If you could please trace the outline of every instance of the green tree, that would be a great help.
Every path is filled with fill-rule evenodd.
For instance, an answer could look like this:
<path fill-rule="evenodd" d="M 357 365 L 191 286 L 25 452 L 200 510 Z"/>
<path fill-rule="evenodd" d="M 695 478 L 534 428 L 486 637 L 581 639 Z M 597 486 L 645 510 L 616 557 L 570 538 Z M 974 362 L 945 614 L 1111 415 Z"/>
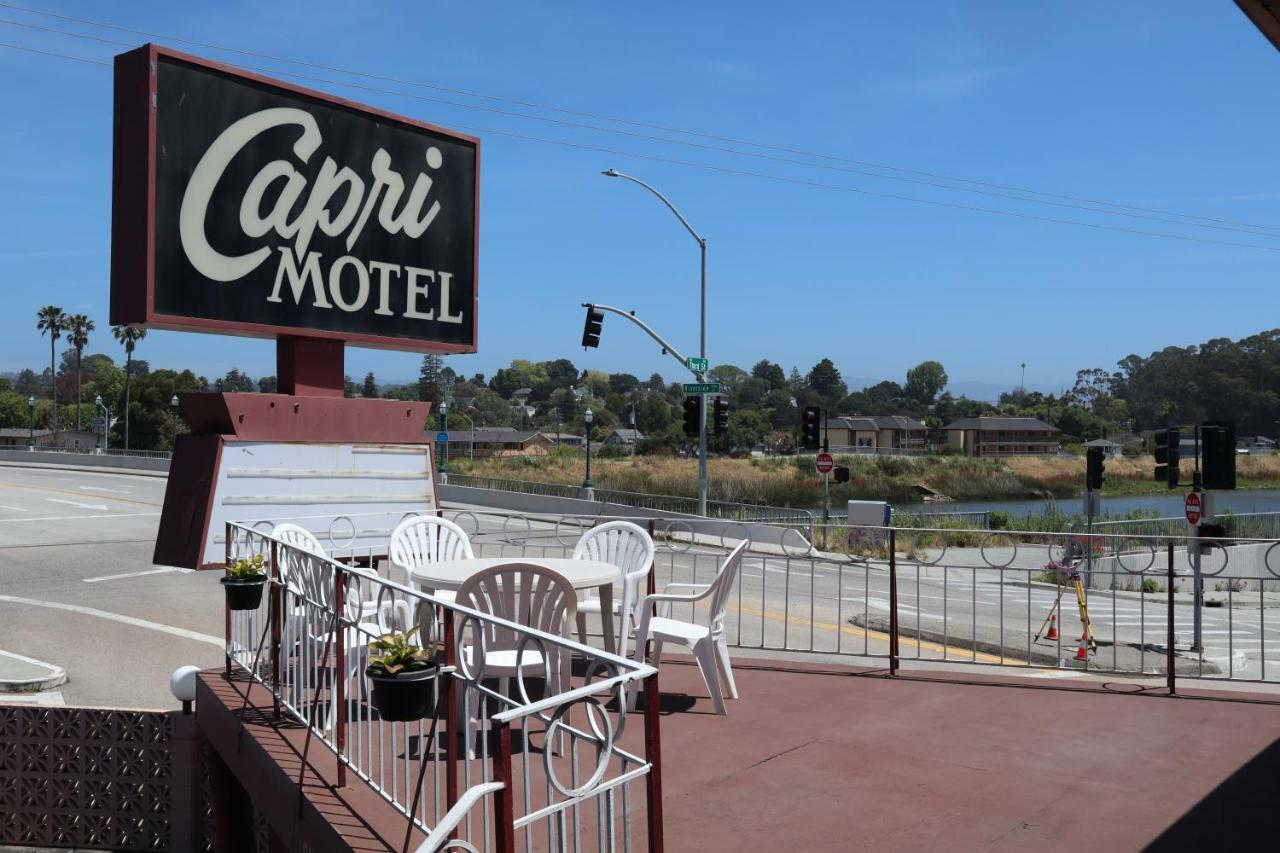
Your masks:
<path fill-rule="evenodd" d="M 129 421 L 131 404 L 130 390 L 133 371 L 133 356 L 137 343 L 146 337 L 147 331 L 140 327 L 132 325 L 120 325 L 113 327 L 113 335 L 117 341 L 123 345 L 126 351 L 124 421 L 124 447 L 127 451 L 130 447 Z"/>
<path fill-rule="evenodd" d="M 368 398 L 377 398 L 379 394 L 378 386 L 373 372 L 368 372 L 364 378 L 361 392 L 363 397 Z"/>
<path fill-rule="evenodd" d="M 806 378 L 805 385 L 818 397 L 818 404 L 827 409 L 833 409 L 847 394 L 847 388 L 838 370 L 830 359 L 824 358 L 812 367 Z"/>
<path fill-rule="evenodd" d="M 48 334 L 50 338 L 50 351 L 51 397 L 53 405 L 53 419 L 51 429 L 56 432 L 58 428 L 57 417 L 56 356 L 56 342 L 67 328 L 68 317 L 59 306 L 49 305 L 37 310 L 37 328 L 41 335 Z"/>
<path fill-rule="evenodd" d="M 83 352 L 89 341 L 89 333 L 94 331 L 96 327 L 94 321 L 83 314 L 73 314 L 67 319 L 67 327 L 69 339 L 74 349 L 76 364 L 76 431 L 81 430 L 81 416 L 82 362 Z"/>
<path fill-rule="evenodd" d="M 751 373 L 752 377 L 762 380 L 767 383 L 770 390 L 783 389 L 787 388 L 787 380 L 785 372 L 781 366 L 763 358 L 753 366 Z"/>
<path fill-rule="evenodd" d="M 906 395 L 909 399 L 923 407 L 932 405 L 937 395 L 947 385 L 948 377 L 942 364 L 938 361 L 926 360 L 908 371 L 906 377 L 907 381 L 904 390 Z"/>
<path fill-rule="evenodd" d="M 730 449 L 751 450 L 761 443 L 770 427 L 769 422 L 761 412 L 751 410 L 730 412 L 727 436 Z"/>

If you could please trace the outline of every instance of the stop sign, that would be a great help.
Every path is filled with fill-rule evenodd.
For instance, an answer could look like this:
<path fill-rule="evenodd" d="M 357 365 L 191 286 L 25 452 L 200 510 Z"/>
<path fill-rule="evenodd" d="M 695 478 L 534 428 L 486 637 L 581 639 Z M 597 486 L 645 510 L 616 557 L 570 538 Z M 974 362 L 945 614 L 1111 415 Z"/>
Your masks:
<path fill-rule="evenodd" d="M 1193 491 L 1188 494 L 1185 500 L 1184 507 L 1186 519 L 1189 524 L 1194 525 L 1198 524 L 1201 518 L 1202 512 L 1201 494 Z"/>
<path fill-rule="evenodd" d="M 816 455 L 815 465 L 817 470 L 820 474 L 826 475 L 830 473 L 834 466 L 834 461 L 832 455 L 826 452 L 822 452 Z"/>

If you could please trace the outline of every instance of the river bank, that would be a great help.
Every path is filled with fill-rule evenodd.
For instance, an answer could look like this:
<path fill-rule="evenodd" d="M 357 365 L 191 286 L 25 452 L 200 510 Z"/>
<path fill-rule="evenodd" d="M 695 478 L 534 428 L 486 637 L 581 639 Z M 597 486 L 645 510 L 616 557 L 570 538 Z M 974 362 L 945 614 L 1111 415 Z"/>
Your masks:
<path fill-rule="evenodd" d="M 952 456 L 896 457 L 837 456 L 836 464 L 850 467 L 850 483 L 830 486 L 833 507 L 855 499 L 887 500 L 898 505 L 919 502 L 919 485 L 955 500 L 933 504 L 937 510 L 974 502 L 1077 499 L 1084 484 L 1084 457 L 1018 457 L 1003 459 L 980 459 Z M 709 460 L 710 499 L 786 507 L 811 508 L 822 502 L 822 483 L 813 466 L 812 455 L 740 459 L 718 458 Z M 642 493 L 694 497 L 697 493 L 697 460 L 668 457 L 593 458 L 592 479 L 596 487 Z M 580 453 L 564 448 L 545 456 L 449 460 L 449 469 L 457 473 L 571 485 L 583 483 L 586 462 Z M 1168 495 L 1167 487 L 1152 480 L 1153 461 L 1150 456 L 1107 460 L 1104 493 L 1109 496 Z M 1242 456 L 1237 462 L 1240 489 L 1280 489 L 1280 456 Z M 1192 471 L 1190 463 L 1183 463 L 1183 480 L 1189 485 Z"/>

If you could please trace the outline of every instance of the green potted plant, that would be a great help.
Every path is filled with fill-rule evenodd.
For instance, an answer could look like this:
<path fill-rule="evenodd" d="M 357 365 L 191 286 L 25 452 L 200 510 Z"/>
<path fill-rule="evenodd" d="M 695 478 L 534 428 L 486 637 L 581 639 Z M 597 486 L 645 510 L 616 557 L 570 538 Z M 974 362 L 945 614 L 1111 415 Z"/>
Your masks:
<path fill-rule="evenodd" d="M 411 640 L 418 630 L 416 626 L 407 631 L 384 634 L 369 644 L 370 651 L 378 656 L 371 658 L 365 672 L 372 685 L 373 703 L 383 720 L 405 722 L 421 719 L 432 715 L 434 709 L 433 682 L 440 673 L 434 650 L 425 650 Z"/>
<path fill-rule="evenodd" d="M 264 567 L 265 561 L 262 555 L 255 555 L 249 558 L 236 559 L 227 567 L 226 574 L 221 580 L 225 590 L 227 605 L 231 610 L 254 610 L 260 606 L 264 587 L 268 579 Z"/>

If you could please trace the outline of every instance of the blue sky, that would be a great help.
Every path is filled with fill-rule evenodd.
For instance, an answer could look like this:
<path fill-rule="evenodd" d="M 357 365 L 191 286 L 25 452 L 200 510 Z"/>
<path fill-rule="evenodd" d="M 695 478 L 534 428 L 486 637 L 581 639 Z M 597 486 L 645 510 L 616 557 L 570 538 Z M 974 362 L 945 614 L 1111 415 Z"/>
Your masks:
<path fill-rule="evenodd" d="M 447 360 L 459 373 L 491 373 L 514 358 L 572 358 L 579 366 L 677 377 L 677 367 L 623 320 L 607 319 L 601 349 L 582 353 L 580 302 L 590 299 L 632 309 L 691 352 L 697 336 L 697 247 L 665 209 L 638 187 L 599 176 L 609 166 L 642 177 L 668 194 L 710 242 L 710 359 L 748 367 L 762 356 L 802 370 L 829 356 L 852 381 L 895 378 L 926 357 L 942 361 L 954 381 L 1016 386 L 1025 360 L 1028 386 L 1057 389 L 1081 367 L 1111 367 L 1125 355 L 1271 328 L 1280 250 L 1280 184 L 1272 150 L 1280 132 L 1280 56 L 1230 3 L 1175 2 L 1149 6 L 1108 2 L 1040 3 L 806 4 L 783 8 L 774 3 L 635 4 L 567 3 L 139 3 L 40 3 L 64 15 L 381 75 L 826 155 L 824 159 L 399 85 L 362 81 L 416 97 L 336 85 L 358 80 L 157 37 L 160 44 L 269 72 L 294 71 L 335 81 L 304 84 L 481 136 L 480 353 Z M 111 73 L 104 67 L 0 48 L 0 188 L 0 273 L 6 309 L 0 316 L 0 371 L 41 364 L 48 348 L 34 328 L 36 307 L 53 302 L 95 318 L 101 327 L 91 349 L 117 350 L 107 337 L 110 211 Z M 155 366 L 189 366 L 213 379 L 235 365 L 255 376 L 275 371 L 270 341 L 155 332 L 138 349 Z M 1274 237 L 1243 224 L 1204 228 L 1052 206 L 859 174 L 956 184 L 851 162 L 855 160 L 1082 198 L 1153 209 L 1273 228 Z M 103 61 L 126 48 L 0 23 L 0 42 Z M 417 375 L 417 356 L 349 348 L 348 373 L 401 381 Z M 1032 220 L 863 194 L 858 190 L 1266 248 L 1245 248 Z M 0 18 L 141 45 L 147 38 L 0 7 Z M 699 148 L 434 103 L 426 96 L 697 143 Z M 501 131 L 628 153 L 607 153 L 504 136 Z M 764 158 L 735 155 L 714 146 L 753 151 Z"/>

